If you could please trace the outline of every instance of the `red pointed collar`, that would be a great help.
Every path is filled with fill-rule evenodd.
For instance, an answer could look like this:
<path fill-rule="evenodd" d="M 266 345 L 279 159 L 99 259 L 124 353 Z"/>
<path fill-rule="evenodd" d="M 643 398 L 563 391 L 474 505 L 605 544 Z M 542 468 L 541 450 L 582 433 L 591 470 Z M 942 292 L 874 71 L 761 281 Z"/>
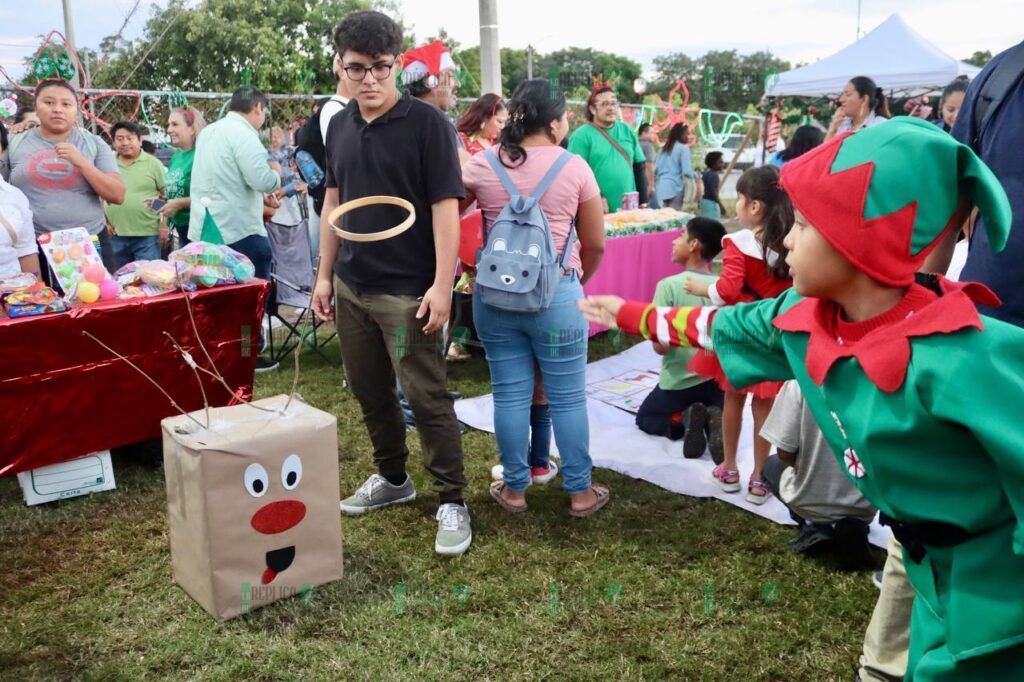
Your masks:
<path fill-rule="evenodd" d="M 911 354 L 910 341 L 912 337 L 949 333 L 968 328 L 984 328 L 974 303 L 995 306 L 1000 304 L 998 297 L 986 287 L 978 283 L 959 283 L 936 277 L 941 296 L 918 284 L 912 286 L 902 301 L 890 311 L 862 323 L 852 324 L 840 322 L 839 306 L 830 301 L 812 298 L 804 299 L 773 320 L 773 325 L 781 331 L 810 333 L 805 365 L 811 378 L 820 387 L 834 362 L 847 357 L 855 357 L 870 380 L 881 390 L 889 393 L 897 391 L 904 383 Z"/>

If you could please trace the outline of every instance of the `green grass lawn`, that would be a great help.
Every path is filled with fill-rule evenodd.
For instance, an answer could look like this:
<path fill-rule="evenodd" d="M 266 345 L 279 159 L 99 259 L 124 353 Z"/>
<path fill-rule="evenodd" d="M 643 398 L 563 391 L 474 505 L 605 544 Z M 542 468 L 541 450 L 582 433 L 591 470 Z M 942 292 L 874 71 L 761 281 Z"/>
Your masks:
<path fill-rule="evenodd" d="M 791 531 L 722 503 L 685 497 L 600 469 L 594 479 L 610 484 L 614 496 L 607 509 L 588 521 L 569 518 L 565 493 L 555 485 L 530 491 L 528 513 L 510 517 L 486 494 L 496 450 L 493 435 L 472 431 L 463 437 L 475 542 L 464 557 L 446 561 L 433 553 L 435 499 L 427 492 L 410 505 L 343 521 L 345 579 L 317 589 L 310 598 L 282 601 L 220 625 L 172 583 L 162 470 L 152 452 L 116 455 L 117 491 L 26 509 L 15 479 L 0 479 L 0 676 L 4 679 L 357 679 L 361 680 L 494 679 L 849 680 L 877 592 L 866 574 L 843 574 L 785 551 Z M 306 354 L 299 391 L 313 405 L 338 415 L 342 492 L 347 495 L 372 471 L 370 446 L 353 396 L 341 386 L 339 371 Z M 473 396 L 489 391 L 486 361 L 476 358 L 450 368 L 451 388 Z M 289 391 L 292 372 L 281 370 L 257 378 L 259 396 Z M 419 439 L 411 436 L 411 473 L 420 491 L 429 490 L 419 462 Z M 593 360 L 610 354 L 615 348 L 601 336 L 590 348 Z"/>

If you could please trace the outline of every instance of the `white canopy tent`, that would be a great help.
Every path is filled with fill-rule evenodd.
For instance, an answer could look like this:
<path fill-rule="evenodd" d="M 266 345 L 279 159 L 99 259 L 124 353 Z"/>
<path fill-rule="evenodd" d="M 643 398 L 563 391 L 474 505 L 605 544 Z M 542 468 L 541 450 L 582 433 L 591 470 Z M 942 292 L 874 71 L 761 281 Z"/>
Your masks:
<path fill-rule="evenodd" d="M 815 63 L 782 73 L 767 80 L 766 96 L 794 96 L 825 97 L 838 95 L 850 78 L 861 75 L 869 77 L 886 92 L 906 96 L 918 95 L 940 90 L 961 74 L 972 78 L 980 72 L 980 68 L 962 62 L 947 54 L 917 33 L 896 13 L 862 38 L 836 53 Z"/>

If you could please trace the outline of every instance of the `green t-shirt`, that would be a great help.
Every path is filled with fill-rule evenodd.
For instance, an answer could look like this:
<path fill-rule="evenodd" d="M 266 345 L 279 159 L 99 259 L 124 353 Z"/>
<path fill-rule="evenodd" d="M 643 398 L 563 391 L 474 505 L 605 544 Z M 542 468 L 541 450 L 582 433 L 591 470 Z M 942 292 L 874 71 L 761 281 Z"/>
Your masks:
<path fill-rule="evenodd" d="M 633 169 L 633 163 L 646 163 L 646 157 L 634 130 L 621 121 L 616 121 L 611 128 L 605 131 L 617 142 L 631 159 L 628 163 L 623 155 L 591 124 L 585 124 L 575 131 L 569 141 L 568 150 L 584 158 L 594 173 L 602 194 L 606 199 L 611 212 L 619 211 L 622 201 L 622 194 L 636 191 Z"/>
<path fill-rule="evenodd" d="M 663 390 L 683 390 L 702 383 L 708 379 L 695 374 L 687 369 L 687 365 L 699 350 L 686 347 L 672 347 L 662 360 L 659 387 Z M 693 271 L 685 271 L 679 274 L 662 279 L 657 285 L 653 303 L 658 306 L 696 306 L 713 305 L 710 299 L 687 294 L 684 288 L 687 278 L 691 277 L 712 284 L 718 279 L 715 275 Z"/>
<path fill-rule="evenodd" d="M 165 169 L 159 160 L 143 151 L 137 158 L 130 162 L 117 157 L 117 165 L 126 189 L 125 200 L 121 205 L 105 204 L 106 219 L 113 226 L 117 236 L 128 237 L 153 236 L 159 234 L 160 222 L 159 214 L 148 207 L 144 201 L 158 196 L 164 185 Z"/>
<path fill-rule="evenodd" d="M 165 197 L 169 199 L 188 198 L 190 194 L 192 169 L 195 156 L 195 147 L 188 151 L 179 151 L 174 154 L 169 161 L 165 179 L 166 185 Z M 168 221 L 171 226 L 180 227 L 188 226 L 190 218 L 190 210 L 186 207 L 173 215 Z"/>

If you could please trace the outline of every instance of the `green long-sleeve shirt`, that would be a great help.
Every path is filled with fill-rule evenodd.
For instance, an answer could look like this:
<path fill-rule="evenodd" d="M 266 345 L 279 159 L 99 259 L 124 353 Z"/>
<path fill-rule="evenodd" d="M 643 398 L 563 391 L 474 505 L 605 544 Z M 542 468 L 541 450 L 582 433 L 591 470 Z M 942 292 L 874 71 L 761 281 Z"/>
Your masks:
<path fill-rule="evenodd" d="M 254 127 L 238 112 L 229 112 L 225 117 L 205 128 L 198 137 L 191 179 L 191 203 L 189 240 L 198 240 L 202 231 L 204 215 L 203 199 L 209 199 L 209 208 L 226 244 L 231 244 L 252 235 L 266 236 L 262 215 L 263 194 L 274 191 L 281 186 L 280 176 L 268 166 L 267 154 Z"/>

